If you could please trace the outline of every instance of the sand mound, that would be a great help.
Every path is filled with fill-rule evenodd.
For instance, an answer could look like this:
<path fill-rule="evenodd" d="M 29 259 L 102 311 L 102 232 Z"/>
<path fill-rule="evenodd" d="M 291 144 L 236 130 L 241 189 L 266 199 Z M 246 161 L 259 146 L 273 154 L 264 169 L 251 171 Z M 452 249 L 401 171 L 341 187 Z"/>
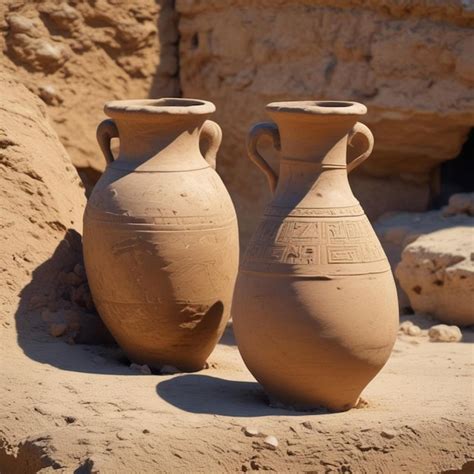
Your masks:
<path fill-rule="evenodd" d="M 0 74 L 1 97 L 0 102 L 0 186 L 2 190 L 0 197 L 0 269 L 4 283 L 0 287 L 0 302 L 2 306 L 12 304 L 22 288 L 32 280 L 32 271 L 41 264 L 51 258 L 67 234 L 71 236 L 81 232 L 83 211 L 85 203 L 84 191 L 79 178 L 65 150 L 47 119 L 44 106 L 39 99 L 8 75 Z M 65 261 L 56 258 L 51 261 L 49 267 L 57 270 L 67 262 L 68 239 L 63 243 L 64 251 L 58 252 Z M 45 281 L 43 291 L 47 292 L 54 276 L 51 272 Z"/>
<path fill-rule="evenodd" d="M 29 320 L 38 323 L 43 319 L 43 333 L 48 329 L 52 336 L 69 338 L 71 342 L 99 342 L 104 340 L 103 326 L 94 309 L 82 263 L 82 247 L 81 243 L 82 217 L 85 203 L 84 188 L 71 161 L 47 119 L 44 106 L 39 99 L 8 75 L 1 74 L 0 85 L 3 93 L 0 105 L 0 186 L 2 190 L 0 197 L 0 269 L 2 276 L 0 291 L 1 317 L 5 324 L 10 324 L 8 314 L 17 314 L 16 324 L 22 324 Z M 27 317 L 26 313 L 37 309 L 42 317 L 36 316 Z"/>

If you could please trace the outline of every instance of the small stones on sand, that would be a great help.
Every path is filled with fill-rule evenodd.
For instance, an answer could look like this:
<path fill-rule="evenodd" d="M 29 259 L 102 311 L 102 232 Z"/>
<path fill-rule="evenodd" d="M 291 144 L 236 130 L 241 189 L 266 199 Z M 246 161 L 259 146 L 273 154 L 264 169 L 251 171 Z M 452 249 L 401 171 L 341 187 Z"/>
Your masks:
<path fill-rule="evenodd" d="M 356 409 L 363 409 L 369 407 L 369 401 L 361 397 L 360 396 L 355 406 L 353 407 Z"/>
<path fill-rule="evenodd" d="M 68 327 L 66 323 L 54 323 L 50 325 L 49 330 L 51 336 L 55 337 L 59 337 L 61 336 L 67 331 Z"/>
<path fill-rule="evenodd" d="M 414 325 L 407 327 L 407 335 L 412 336 L 420 336 L 422 335 L 422 331 L 420 327 L 415 325 Z"/>
<path fill-rule="evenodd" d="M 163 375 L 172 375 L 180 373 L 180 370 L 173 366 L 169 365 L 165 365 L 161 367 L 160 372 Z"/>
<path fill-rule="evenodd" d="M 77 287 L 78 286 L 82 283 L 83 283 L 84 279 L 78 275 L 73 271 L 66 274 L 65 278 L 65 283 L 71 286 Z"/>
<path fill-rule="evenodd" d="M 428 332 L 429 338 L 431 342 L 458 342 L 462 340 L 462 333 L 459 327 L 453 325 L 451 326 L 443 324 L 439 324 L 431 327 Z"/>
<path fill-rule="evenodd" d="M 53 105 L 53 106 L 61 104 L 63 101 L 59 95 L 55 87 L 49 83 L 45 85 L 39 86 L 39 95 L 43 101 L 49 105 Z"/>
<path fill-rule="evenodd" d="M 261 434 L 259 430 L 257 428 L 253 427 L 244 427 L 242 431 L 243 431 L 245 435 L 249 437 L 253 437 L 260 436 Z"/>
<path fill-rule="evenodd" d="M 399 331 L 403 333 L 404 334 L 411 336 L 421 336 L 422 332 L 421 328 L 410 321 L 405 321 L 399 325 Z"/>
<path fill-rule="evenodd" d="M 84 266 L 81 264 L 79 263 L 74 266 L 73 272 L 83 280 L 81 281 L 85 281 L 86 279 L 86 274 Z"/>
<path fill-rule="evenodd" d="M 54 321 L 55 317 L 53 313 L 53 312 L 48 309 L 46 309 L 41 312 L 41 317 L 44 322 L 50 322 Z"/>
<path fill-rule="evenodd" d="M 265 437 L 264 442 L 265 447 L 270 448 L 268 449 L 276 450 L 278 447 L 278 441 L 276 437 L 272 435 L 270 435 Z"/>
<path fill-rule="evenodd" d="M 313 427 L 311 422 L 309 421 L 305 421 L 301 423 L 302 426 L 310 430 L 313 430 Z"/>
<path fill-rule="evenodd" d="M 130 365 L 130 369 L 139 372 L 144 375 L 150 375 L 152 374 L 151 370 L 148 365 L 145 364 L 141 365 L 134 363 L 133 363 Z"/>
<path fill-rule="evenodd" d="M 383 437 L 387 439 L 392 439 L 398 434 L 393 430 L 389 429 L 385 429 L 381 431 L 380 435 Z"/>

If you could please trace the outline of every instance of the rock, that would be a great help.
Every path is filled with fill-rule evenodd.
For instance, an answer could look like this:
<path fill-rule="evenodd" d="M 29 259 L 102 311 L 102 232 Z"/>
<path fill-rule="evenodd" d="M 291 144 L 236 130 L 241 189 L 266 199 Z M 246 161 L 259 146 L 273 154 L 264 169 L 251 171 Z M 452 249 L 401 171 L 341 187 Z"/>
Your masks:
<path fill-rule="evenodd" d="M 173 366 L 169 365 L 165 365 L 161 367 L 160 372 L 163 375 L 173 375 L 181 372 L 180 370 Z"/>
<path fill-rule="evenodd" d="M 380 432 L 381 436 L 387 439 L 392 439 L 396 437 L 397 435 L 396 431 L 389 429 L 385 429 Z"/>
<path fill-rule="evenodd" d="M 412 336 L 420 336 L 422 335 L 422 331 L 420 327 L 415 325 L 413 325 L 407 328 L 407 335 Z"/>
<path fill-rule="evenodd" d="M 405 321 L 401 323 L 399 327 L 399 331 L 406 334 L 408 333 L 408 328 L 414 326 L 414 323 L 410 321 Z"/>
<path fill-rule="evenodd" d="M 78 264 L 75 265 L 73 270 L 76 275 L 81 278 L 82 282 L 86 280 L 86 274 L 85 270 L 84 265 L 78 263 Z"/>
<path fill-rule="evenodd" d="M 399 325 L 399 331 L 407 335 L 412 336 L 418 336 L 422 335 L 422 332 L 421 328 L 410 321 L 405 321 Z"/>
<path fill-rule="evenodd" d="M 451 326 L 440 324 L 431 327 L 428 332 L 429 338 L 431 342 L 458 342 L 462 340 L 462 333 L 459 327 L 453 325 Z"/>
<path fill-rule="evenodd" d="M 50 334 L 54 337 L 59 337 L 63 335 L 67 330 L 68 327 L 66 323 L 52 323 L 50 326 L 49 330 Z"/>
<path fill-rule="evenodd" d="M 394 273 L 396 268 L 400 261 L 402 253 L 406 246 L 413 242 L 422 235 L 428 234 L 439 230 L 473 225 L 474 219 L 464 214 L 452 214 L 448 216 L 444 215 L 444 212 L 436 211 L 430 211 L 422 213 L 394 213 L 383 216 L 374 224 L 374 228 L 386 253 Z M 400 308 L 403 309 L 410 306 L 410 301 L 408 297 L 397 281 L 399 301 Z M 453 202 L 457 201 L 459 195 L 454 195 L 450 198 Z"/>
<path fill-rule="evenodd" d="M 253 437 L 260 436 L 260 432 L 257 428 L 253 427 L 244 427 L 243 430 L 244 434 L 249 437 Z"/>
<path fill-rule="evenodd" d="M 310 421 L 306 421 L 301 423 L 303 427 L 304 427 L 310 430 L 313 430 L 313 427 L 311 422 Z"/>
<path fill-rule="evenodd" d="M 79 276 L 74 272 L 70 272 L 66 274 L 66 276 L 65 280 L 66 284 L 77 287 L 78 286 L 82 283 L 83 283 L 84 279 Z"/>
<path fill-rule="evenodd" d="M 275 450 L 277 449 L 279 444 L 277 439 L 275 436 L 271 435 L 267 436 L 266 436 L 263 441 L 265 446 L 266 447 L 270 449 Z"/>
<path fill-rule="evenodd" d="M 39 96 L 43 99 L 46 104 L 54 106 L 62 103 L 62 99 L 61 98 L 58 94 L 56 89 L 53 85 L 47 84 L 49 85 L 40 86 L 39 89 Z"/>
<path fill-rule="evenodd" d="M 430 233 L 418 238 L 404 249 L 401 260 L 396 269 L 396 275 L 402 288 L 408 296 L 412 308 L 416 313 L 431 315 L 443 322 L 461 325 L 469 325 L 474 323 L 474 260 L 472 256 L 472 247 L 474 240 L 474 229 L 469 226 L 459 226 Z"/>
<path fill-rule="evenodd" d="M 464 5 L 470 2 L 433 2 L 417 0 L 391 1 L 279 0 L 265 2 L 232 0 L 176 1 L 180 38 L 180 82 L 184 96 L 206 97 L 216 103 L 219 123 L 223 129 L 224 138 L 217 165 L 233 197 L 238 212 L 243 246 L 255 226 L 269 195 L 265 178 L 246 158 L 245 137 L 251 124 L 267 119 L 263 105 L 276 100 L 340 99 L 349 98 L 368 104 L 369 114 L 363 119 L 376 136 L 373 156 L 350 178 L 355 194 L 372 220 L 389 211 L 422 211 L 428 208 L 433 192 L 432 173 L 442 162 L 457 157 L 472 125 L 472 50 L 471 17 Z M 278 164 L 275 155 L 262 139 L 262 151 L 274 167 Z"/>
<path fill-rule="evenodd" d="M 137 363 L 133 363 L 130 365 L 130 369 L 139 372 L 144 375 L 150 375 L 152 374 L 151 370 L 148 365 L 144 364 L 145 365 L 135 364 Z"/>
<path fill-rule="evenodd" d="M 442 212 L 444 216 L 449 216 L 461 214 L 466 214 L 474 217 L 474 193 L 459 193 L 451 196 L 449 200 L 448 205 L 443 208 Z"/>

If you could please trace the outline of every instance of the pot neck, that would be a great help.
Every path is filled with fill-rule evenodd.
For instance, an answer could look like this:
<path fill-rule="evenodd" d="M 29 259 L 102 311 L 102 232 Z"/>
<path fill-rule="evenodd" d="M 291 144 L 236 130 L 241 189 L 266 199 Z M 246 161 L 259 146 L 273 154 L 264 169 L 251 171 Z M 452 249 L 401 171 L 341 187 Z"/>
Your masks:
<path fill-rule="evenodd" d="M 279 181 L 272 204 L 277 207 L 330 208 L 336 204 L 343 207 L 357 206 L 358 202 L 353 195 L 348 181 L 346 160 L 347 154 L 348 134 L 357 121 L 358 116 L 325 115 L 289 113 L 280 113 L 269 114 L 277 124 L 279 129 L 281 145 Z"/>
<path fill-rule="evenodd" d="M 119 132 L 120 148 L 119 155 L 115 163 L 119 166 L 127 164 L 135 166 L 146 164 L 151 167 L 152 161 L 155 166 L 159 164 L 160 168 L 176 167 L 176 158 L 190 158 L 194 155 L 200 155 L 199 148 L 199 136 L 201 128 L 207 116 L 203 115 L 195 116 L 171 115 L 173 114 L 163 115 L 136 116 L 131 113 L 129 118 L 125 113 L 122 117 L 114 118 Z M 206 166 L 204 159 L 201 168 Z M 188 162 L 185 166 L 189 166 Z"/>
<path fill-rule="evenodd" d="M 357 121 L 358 116 L 350 115 L 311 115 L 297 112 L 293 113 L 269 112 L 270 117 L 277 123 L 280 135 L 282 160 L 297 163 L 317 164 L 325 168 L 346 168 L 348 134 Z"/>

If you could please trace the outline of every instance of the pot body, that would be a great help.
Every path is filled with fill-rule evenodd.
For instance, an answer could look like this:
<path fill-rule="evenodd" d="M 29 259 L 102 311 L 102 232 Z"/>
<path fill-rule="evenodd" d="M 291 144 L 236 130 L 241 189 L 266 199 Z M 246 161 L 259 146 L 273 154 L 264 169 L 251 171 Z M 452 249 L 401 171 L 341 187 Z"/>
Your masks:
<path fill-rule="evenodd" d="M 208 139 L 220 141 L 218 126 L 199 115 L 195 117 L 181 116 L 172 109 L 165 114 L 130 116 L 119 105 L 106 111 L 114 117 L 120 142 L 120 153 L 118 159 L 110 163 L 94 189 L 87 206 L 84 219 L 84 259 L 93 299 L 102 318 L 117 341 L 132 361 L 158 368 L 164 365 L 171 365 L 185 371 L 200 370 L 223 333 L 229 316 L 238 263 L 238 232 L 235 211 L 229 195 L 218 175 L 201 154 L 198 141 L 205 132 Z M 219 143 L 210 144 L 216 152 Z M 212 150 L 208 162 L 213 164 Z M 211 133 L 202 130 L 211 126 Z"/>
<path fill-rule="evenodd" d="M 275 189 L 273 201 L 268 205 L 244 256 L 237 281 L 233 309 L 234 329 L 240 352 L 247 366 L 272 399 L 298 409 L 328 408 L 335 411 L 347 410 L 356 404 L 361 392 L 388 360 L 398 331 L 398 307 L 395 287 L 390 267 L 379 242 L 363 210 L 351 192 L 347 178 L 346 153 L 349 138 L 364 134 L 370 149 L 351 163 L 365 159 L 370 152 L 372 138 L 367 128 L 356 122 L 364 108 L 345 114 L 323 112 L 306 113 L 290 103 L 290 111 L 268 106 L 270 114 L 277 124 L 258 125 L 250 135 L 256 137 L 263 133 L 270 133 L 278 147 L 281 139 L 280 169 L 278 175 L 264 166 L 250 139 L 249 152 L 267 174 Z"/>

